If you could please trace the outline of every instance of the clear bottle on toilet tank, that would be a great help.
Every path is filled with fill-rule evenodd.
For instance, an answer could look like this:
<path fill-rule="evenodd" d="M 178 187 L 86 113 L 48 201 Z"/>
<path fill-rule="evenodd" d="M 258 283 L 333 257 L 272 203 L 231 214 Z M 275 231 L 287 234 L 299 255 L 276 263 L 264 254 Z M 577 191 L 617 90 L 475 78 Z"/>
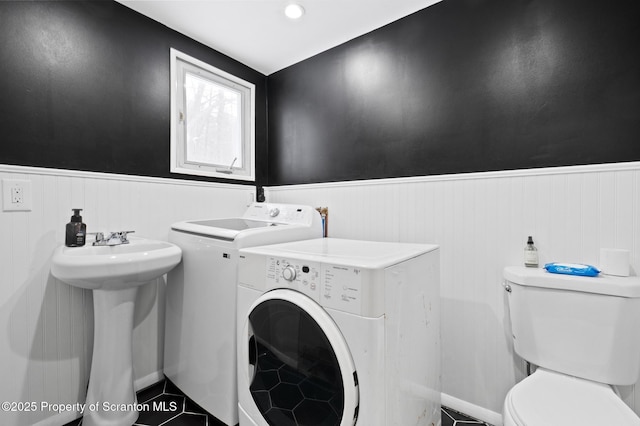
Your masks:
<path fill-rule="evenodd" d="M 533 241 L 532 236 L 528 236 L 528 240 L 526 245 L 524 249 L 524 263 L 526 267 L 538 267 L 539 260 L 538 259 L 538 253 L 537 249 L 534 245 Z"/>
<path fill-rule="evenodd" d="M 65 245 L 69 247 L 80 247 L 85 245 L 86 237 L 86 225 L 82 221 L 82 216 L 80 216 L 80 212 L 83 209 L 71 209 L 74 213 L 72 217 L 70 222 L 66 226 L 66 230 Z"/>

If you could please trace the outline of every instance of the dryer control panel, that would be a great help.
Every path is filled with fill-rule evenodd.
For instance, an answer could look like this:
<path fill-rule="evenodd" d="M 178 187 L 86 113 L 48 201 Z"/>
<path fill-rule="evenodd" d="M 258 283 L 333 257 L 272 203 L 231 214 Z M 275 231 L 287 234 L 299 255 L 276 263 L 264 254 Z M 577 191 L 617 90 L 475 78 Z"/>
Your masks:
<path fill-rule="evenodd" d="M 361 297 L 363 277 L 367 273 L 360 268 L 350 266 L 336 265 L 278 257 L 268 257 L 266 264 L 266 286 L 268 290 L 279 288 L 290 288 L 301 292 L 309 296 L 323 306 L 357 314 L 361 312 Z"/>
<path fill-rule="evenodd" d="M 356 267 L 339 265 L 323 264 L 322 273 L 322 284 L 321 297 L 323 306 L 329 307 L 352 313 L 360 314 L 361 309 L 360 303 L 362 288 L 362 280 L 363 270 Z"/>
<path fill-rule="evenodd" d="M 315 262 L 307 262 L 293 261 L 285 258 L 273 257 L 268 257 L 266 264 L 266 283 L 267 289 L 284 288 L 291 288 L 306 294 L 317 301 L 320 287 L 320 264 Z"/>

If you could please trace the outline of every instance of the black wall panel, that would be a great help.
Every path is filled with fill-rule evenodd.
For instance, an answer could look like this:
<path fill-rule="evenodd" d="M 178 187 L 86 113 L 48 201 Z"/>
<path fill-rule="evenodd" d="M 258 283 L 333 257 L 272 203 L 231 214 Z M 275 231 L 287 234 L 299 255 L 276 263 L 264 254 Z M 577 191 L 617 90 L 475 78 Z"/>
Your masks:
<path fill-rule="evenodd" d="M 269 185 L 499 170 L 640 160 L 640 7 L 637 1 L 604 2 L 571 0 L 447 0 L 269 76 L 268 81 L 269 119 Z"/>
<path fill-rule="evenodd" d="M 266 76 L 113 1 L 47 1 L 23 2 L 2 1 L 0 5 L 0 125 L 2 132 L 0 147 L 0 163 L 174 178 L 207 179 L 169 174 L 170 142 L 170 46 L 255 84 L 257 105 L 256 116 L 257 183 L 265 183 L 267 173 Z"/>

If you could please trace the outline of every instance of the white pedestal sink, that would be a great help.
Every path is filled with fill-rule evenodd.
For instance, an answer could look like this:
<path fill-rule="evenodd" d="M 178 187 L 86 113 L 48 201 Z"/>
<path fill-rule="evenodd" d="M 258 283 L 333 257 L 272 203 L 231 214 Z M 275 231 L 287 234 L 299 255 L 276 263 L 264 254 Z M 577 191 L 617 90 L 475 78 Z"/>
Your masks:
<path fill-rule="evenodd" d="M 93 290 L 94 310 L 94 342 L 92 364 L 83 420 L 83 426 L 130 426 L 138 418 L 137 403 L 133 382 L 132 339 L 135 300 L 138 287 L 165 274 L 181 261 L 181 249 L 171 243 L 132 237 L 129 244 L 110 246 L 59 247 L 53 254 L 51 272 L 56 278 L 73 286 Z"/>

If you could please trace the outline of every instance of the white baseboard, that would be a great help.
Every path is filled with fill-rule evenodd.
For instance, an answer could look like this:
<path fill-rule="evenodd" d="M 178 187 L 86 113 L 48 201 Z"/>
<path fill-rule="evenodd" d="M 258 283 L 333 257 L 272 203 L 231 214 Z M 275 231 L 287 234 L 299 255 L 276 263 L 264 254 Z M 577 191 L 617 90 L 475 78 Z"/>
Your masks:
<path fill-rule="evenodd" d="M 136 392 L 137 392 L 145 388 L 164 380 L 164 375 L 162 369 L 152 373 L 144 377 L 139 378 L 134 381 L 134 388 Z"/>
<path fill-rule="evenodd" d="M 441 393 L 441 404 L 444 406 L 460 412 L 495 426 L 503 426 L 503 422 L 501 414 L 459 399 L 444 393 Z"/>

